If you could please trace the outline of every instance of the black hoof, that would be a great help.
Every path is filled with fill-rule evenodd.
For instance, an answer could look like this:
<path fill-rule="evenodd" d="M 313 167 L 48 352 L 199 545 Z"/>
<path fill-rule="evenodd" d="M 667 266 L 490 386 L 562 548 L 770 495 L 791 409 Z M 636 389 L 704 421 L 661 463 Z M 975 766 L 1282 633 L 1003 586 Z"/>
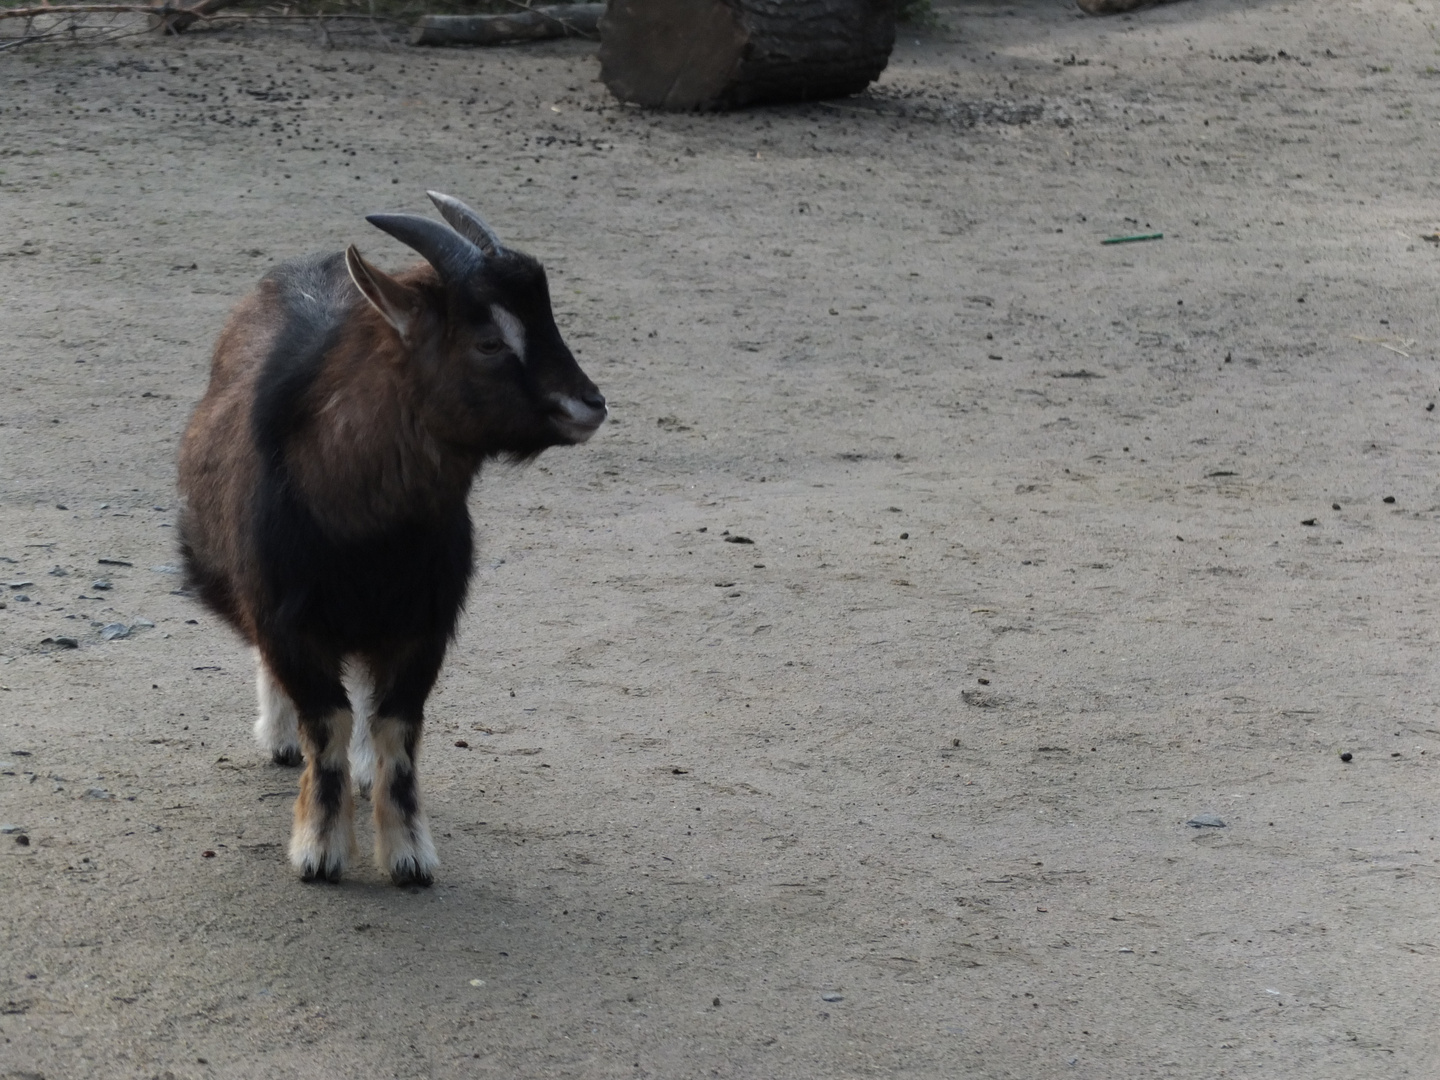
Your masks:
<path fill-rule="evenodd" d="M 418 870 L 413 863 L 408 863 L 404 866 L 391 871 L 392 883 L 400 887 L 411 886 L 428 887 L 432 885 L 433 879 L 432 875 Z"/>
<path fill-rule="evenodd" d="M 337 884 L 341 881 L 341 870 L 337 867 L 327 870 L 320 868 L 307 868 L 302 874 L 302 881 L 306 883 Z"/>
<path fill-rule="evenodd" d="M 292 746 L 277 750 L 272 752 L 272 761 L 275 765 L 285 767 L 300 767 L 303 763 L 303 757 L 299 747 Z"/>

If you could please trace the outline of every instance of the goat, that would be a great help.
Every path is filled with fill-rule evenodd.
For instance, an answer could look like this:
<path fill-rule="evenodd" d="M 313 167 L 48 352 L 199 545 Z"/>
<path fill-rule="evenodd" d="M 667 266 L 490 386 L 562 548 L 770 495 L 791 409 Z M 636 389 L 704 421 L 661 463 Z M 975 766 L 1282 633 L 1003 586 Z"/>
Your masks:
<path fill-rule="evenodd" d="M 356 250 L 292 261 L 271 271 L 233 311 L 214 348 L 210 382 L 184 433 L 179 457 L 180 546 L 190 586 L 203 603 L 229 623 L 257 651 L 259 714 L 255 733 L 279 764 L 305 764 L 294 811 L 289 857 L 305 881 L 339 881 L 354 847 L 352 775 L 372 789 L 376 860 L 398 885 L 428 885 L 438 864 L 415 774 L 425 704 L 455 633 L 473 570 L 473 528 L 466 496 L 486 459 L 530 460 L 550 446 L 583 444 L 608 416 L 604 398 L 576 362 L 554 322 L 545 273 L 535 258 L 506 247 L 476 212 L 451 196 L 430 193 L 447 224 L 413 214 L 377 214 L 366 220 L 422 255 L 426 262 L 392 278 Z"/>

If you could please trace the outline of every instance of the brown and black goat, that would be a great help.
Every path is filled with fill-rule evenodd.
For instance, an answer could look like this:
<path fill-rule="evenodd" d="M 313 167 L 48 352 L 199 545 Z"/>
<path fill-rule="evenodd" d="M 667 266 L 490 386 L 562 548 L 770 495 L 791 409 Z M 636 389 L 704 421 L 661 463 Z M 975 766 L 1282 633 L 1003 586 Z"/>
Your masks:
<path fill-rule="evenodd" d="M 375 215 L 366 219 L 423 256 L 425 263 L 392 278 L 362 258 L 357 250 L 293 261 L 270 272 L 232 314 L 215 347 L 210 383 L 188 426 L 180 451 L 181 547 L 191 586 L 207 606 L 225 618 L 257 651 L 260 714 L 256 734 L 279 764 L 304 764 L 289 854 L 305 880 L 338 881 L 354 846 L 352 778 L 372 791 L 377 861 L 398 884 L 429 884 L 437 862 L 415 775 L 424 707 L 457 626 L 473 567 L 472 525 L 466 497 L 484 460 L 499 456 L 529 460 L 548 447 L 585 442 L 607 417 L 605 400 L 577 364 L 555 325 L 544 270 L 534 258 L 505 247 L 474 211 L 448 195 L 430 194 L 449 225 L 413 214 Z"/>

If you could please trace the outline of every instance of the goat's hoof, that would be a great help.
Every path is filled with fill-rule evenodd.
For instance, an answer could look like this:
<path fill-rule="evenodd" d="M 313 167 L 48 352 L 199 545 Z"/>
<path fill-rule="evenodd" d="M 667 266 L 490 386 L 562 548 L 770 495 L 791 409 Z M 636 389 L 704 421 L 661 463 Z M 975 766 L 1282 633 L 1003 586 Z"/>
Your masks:
<path fill-rule="evenodd" d="M 333 866 L 305 867 L 302 871 L 301 880 L 306 883 L 339 884 L 342 873 L 340 866 L 332 865 Z"/>
<path fill-rule="evenodd" d="M 421 868 L 415 859 L 407 857 L 401 860 L 391 871 L 391 878 L 393 883 L 398 886 L 416 886 L 429 887 L 433 882 L 433 875 L 427 870 Z"/>
<path fill-rule="evenodd" d="M 272 751 L 272 763 L 278 766 L 293 768 L 303 765 L 303 756 L 298 746 L 290 746 Z"/>

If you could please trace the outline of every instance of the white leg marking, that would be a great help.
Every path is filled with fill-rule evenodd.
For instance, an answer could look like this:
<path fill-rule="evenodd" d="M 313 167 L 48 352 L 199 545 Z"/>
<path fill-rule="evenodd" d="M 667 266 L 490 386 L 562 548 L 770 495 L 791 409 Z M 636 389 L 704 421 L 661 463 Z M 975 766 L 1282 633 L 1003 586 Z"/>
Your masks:
<path fill-rule="evenodd" d="M 289 853 L 292 863 L 306 880 L 339 881 L 355 846 L 353 800 L 348 769 L 348 753 L 353 719 L 350 710 L 335 710 L 327 719 L 328 736 L 323 749 L 316 747 L 311 739 L 303 737 L 306 763 L 294 809 L 294 821 Z"/>
<path fill-rule="evenodd" d="M 371 722 L 377 762 L 375 787 L 372 792 L 375 827 L 375 852 L 377 864 L 388 871 L 396 884 L 431 884 L 438 862 L 426 815 L 420 801 L 415 765 L 404 746 L 405 723 L 394 718 L 377 717 Z"/>
<path fill-rule="evenodd" d="M 372 679 L 362 663 L 355 658 L 346 662 L 343 678 L 351 704 L 354 720 L 349 750 L 350 773 L 360 794 L 368 797 L 374 782 L 376 761 L 370 728 L 375 704 Z"/>
<path fill-rule="evenodd" d="M 270 753 L 275 763 L 293 766 L 301 765 L 301 750 L 298 733 L 298 721 L 295 707 L 256 651 L 258 714 L 254 729 L 256 738 L 260 745 Z"/>

